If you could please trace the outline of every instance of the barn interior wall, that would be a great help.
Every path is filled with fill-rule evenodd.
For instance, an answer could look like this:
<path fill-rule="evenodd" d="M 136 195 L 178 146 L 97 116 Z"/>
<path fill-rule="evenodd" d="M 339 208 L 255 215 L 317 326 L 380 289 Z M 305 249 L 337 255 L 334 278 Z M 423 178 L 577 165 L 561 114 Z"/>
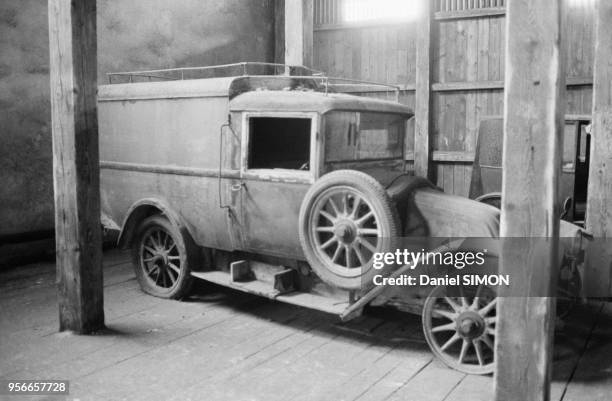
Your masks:
<path fill-rule="evenodd" d="M 505 27 L 504 0 L 471 1 L 435 0 L 432 28 L 432 97 L 431 107 L 433 119 L 430 129 L 430 136 L 433 147 L 433 178 L 446 192 L 467 196 L 472 173 L 471 168 L 480 121 L 490 116 L 501 116 L 503 112 L 503 98 Z M 331 75 L 394 84 L 404 88 L 400 101 L 415 107 L 416 22 L 376 24 L 342 23 L 344 0 L 317 0 L 315 4 L 314 67 Z M 566 56 L 566 73 L 569 80 L 566 115 L 587 115 L 591 113 L 592 98 L 593 30 L 594 2 L 589 0 L 568 2 L 563 23 L 563 33 Z M 477 15 L 470 10 L 484 6 L 492 15 Z M 367 96 L 385 97 L 383 93 L 366 93 Z"/>
<path fill-rule="evenodd" d="M 50 130 L 48 17 L 46 0 L 1 0 L 0 6 L 0 125 L 0 237 L 53 229 L 53 191 L 51 134 Z M 274 0 L 203 0 L 185 0 L 178 2 L 159 0 L 98 0 L 98 82 L 106 83 L 106 73 L 116 71 L 208 65 L 244 61 L 274 61 Z"/>

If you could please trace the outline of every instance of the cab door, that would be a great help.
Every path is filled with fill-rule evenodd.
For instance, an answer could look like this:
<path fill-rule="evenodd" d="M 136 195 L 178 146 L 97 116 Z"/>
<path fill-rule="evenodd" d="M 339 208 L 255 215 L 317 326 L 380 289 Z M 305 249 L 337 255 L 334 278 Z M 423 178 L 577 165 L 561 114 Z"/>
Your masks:
<path fill-rule="evenodd" d="M 242 144 L 241 179 L 241 225 L 245 249 L 252 252 L 291 258 L 303 258 L 298 236 L 298 220 L 300 207 L 306 192 L 315 180 L 318 167 L 317 135 L 319 120 L 317 113 L 292 113 L 286 112 L 260 113 L 245 113 L 243 117 Z"/>

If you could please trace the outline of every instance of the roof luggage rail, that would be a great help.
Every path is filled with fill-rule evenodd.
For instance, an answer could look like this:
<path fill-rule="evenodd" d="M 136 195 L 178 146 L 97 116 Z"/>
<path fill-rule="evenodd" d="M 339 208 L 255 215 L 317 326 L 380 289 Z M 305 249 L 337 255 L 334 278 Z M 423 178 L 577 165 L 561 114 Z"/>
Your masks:
<path fill-rule="evenodd" d="M 186 67 L 150 70 L 106 73 L 109 84 L 143 82 L 158 80 L 171 81 L 219 77 L 264 76 L 289 76 L 293 78 L 313 79 L 320 82 L 321 88 L 326 92 L 368 92 L 367 88 L 382 88 L 374 91 L 395 92 L 395 100 L 399 103 L 400 86 L 389 84 L 363 80 L 327 76 L 324 72 L 304 66 L 264 62 L 240 62 L 228 64 L 196 67 Z M 123 78 L 119 83 L 119 78 Z M 353 89 L 349 91 L 345 88 Z"/>
<path fill-rule="evenodd" d="M 109 84 L 113 84 L 113 78 L 122 77 L 126 78 L 130 84 L 137 78 L 147 78 L 150 82 L 152 79 L 173 80 L 180 80 L 226 76 L 267 75 L 273 76 L 280 75 L 294 76 L 296 72 L 297 75 L 316 76 L 320 76 L 325 73 L 305 66 L 263 62 L 242 62 L 209 66 L 191 67 L 186 67 L 163 69 L 137 71 L 117 72 L 107 73 Z"/>

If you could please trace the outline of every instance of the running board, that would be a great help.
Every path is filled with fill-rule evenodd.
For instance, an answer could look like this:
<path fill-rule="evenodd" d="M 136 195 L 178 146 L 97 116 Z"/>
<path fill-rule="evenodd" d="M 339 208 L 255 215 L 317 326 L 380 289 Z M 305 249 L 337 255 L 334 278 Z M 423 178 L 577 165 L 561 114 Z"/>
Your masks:
<path fill-rule="evenodd" d="M 238 265 L 234 270 L 233 275 L 227 272 L 217 270 L 213 271 L 197 272 L 191 272 L 192 276 L 226 287 L 232 288 L 240 291 L 299 306 L 317 310 L 332 314 L 341 315 L 349 306 L 349 300 L 344 301 L 310 293 L 295 291 L 292 285 L 291 275 L 296 274 L 286 270 L 275 275 L 274 285 L 269 283 L 256 280 L 246 281 L 236 281 L 231 278 L 236 277 L 240 277 L 244 271 L 238 272 L 245 267 Z"/>

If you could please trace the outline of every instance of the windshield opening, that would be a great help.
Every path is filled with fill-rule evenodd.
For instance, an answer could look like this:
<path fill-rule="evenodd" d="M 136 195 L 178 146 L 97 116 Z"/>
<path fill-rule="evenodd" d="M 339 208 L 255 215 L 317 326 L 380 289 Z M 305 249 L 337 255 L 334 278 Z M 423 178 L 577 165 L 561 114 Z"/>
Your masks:
<path fill-rule="evenodd" d="M 367 112 L 333 111 L 325 114 L 325 147 L 326 161 L 331 162 L 363 160 L 398 159 L 403 158 L 403 146 L 407 120 L 405 116 L 391 113 Z"/>

